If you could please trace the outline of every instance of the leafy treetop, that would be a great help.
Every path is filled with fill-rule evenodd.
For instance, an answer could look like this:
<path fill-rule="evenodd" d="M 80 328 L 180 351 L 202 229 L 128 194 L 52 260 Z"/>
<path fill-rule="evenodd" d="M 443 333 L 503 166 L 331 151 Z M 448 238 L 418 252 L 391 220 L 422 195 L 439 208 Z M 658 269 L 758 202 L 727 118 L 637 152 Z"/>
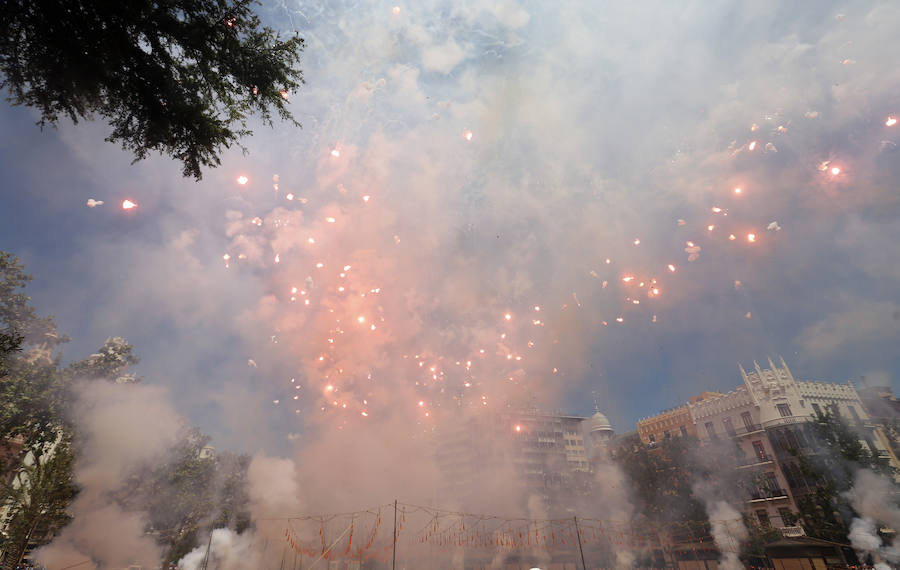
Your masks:
<path fill-rule="evenodd" d="M 272 125 L 272 112 L 298 126 L 286 106 L 287 98 L 304 81 L 298 65 L 304 42 L 299 36 L 282 40 L 251 11 L 252 0 L 152 0 L 137 2 L 101 0 L 4 0 L 0 28 L 0 87 L 8 88 L 11 102 L 36 108 L 41 113 L 40 125 L 57 123 L 61 114 L 74 121 L 97 114 L 108 120 L 113 128 L 107 140 L 120 143 L 135 154 L 135 161 L 146 158 L 151 151 L 171 155 L 183 163 L 183 175 L 201 179 L 201 168 L 220 165 L 219 153 L 250 133 L 246 121 L 249 114 L 258 114 L 266 125 Z"/>

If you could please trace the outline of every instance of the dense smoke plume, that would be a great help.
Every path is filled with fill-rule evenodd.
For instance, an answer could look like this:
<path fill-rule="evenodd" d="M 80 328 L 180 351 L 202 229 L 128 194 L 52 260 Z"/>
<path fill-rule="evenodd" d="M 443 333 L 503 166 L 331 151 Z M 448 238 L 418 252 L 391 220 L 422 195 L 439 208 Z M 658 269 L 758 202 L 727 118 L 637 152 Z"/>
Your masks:
<path fill-rule="evenodd" d="M 720 554 L 719 567 L 725 570 L 740 570 L 745 567 L 739 558 L 741 543 L 748 538 L 748 532 L 743 522 L 741 513 L 725 501 L 719 500 L 707 504 L 707 509 L 712 535 Z"/>
<path fill-rule="evenodd" d="M 75 386 L 73 416 L 78 436 L 74 443 L 77 455 L 74 478 L 81 491 L 69 509 L 73 520 L 50 545 L 35 552 L 35 559 L 51 569 L 91 561 L 93 565 L 84 568 L 113 568 L 139 564 L 152 567 L 158 564 L 162 554 L 152 537 L 146 534 L 147 514 L 124 509 L 114 493 L 124 490 L 131 479 L 159 459 L 184 431 L 184 422 L 171 406 L 167 391 L 161 387 L 136 384 L 116 384 L 103 381 L 83 381 Z"/>
<path fill-rule="evenodd" d="M 900 528 L 900 510 L 896 502 L 896 484 L 887 477 L 863 468 L 856 473 L 853 486 L 847 494 L 853 508 L 861 516 L 852 520 L 849 536 L 852 545 L 860 555 L 872 555 L 875 561 L 886 568 L 884 561 L 893 564 L 900 562 L 900 552 L 895 545 L 883 544 L 881 536 L 877 533 L 880 524 L 892 529 Z"/>

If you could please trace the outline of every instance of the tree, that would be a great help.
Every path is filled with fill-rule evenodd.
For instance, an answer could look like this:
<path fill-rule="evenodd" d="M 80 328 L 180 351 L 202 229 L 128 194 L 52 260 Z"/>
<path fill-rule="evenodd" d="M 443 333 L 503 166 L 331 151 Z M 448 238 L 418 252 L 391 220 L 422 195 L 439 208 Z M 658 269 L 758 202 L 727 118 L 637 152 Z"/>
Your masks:
<path fill-rule="evenodd" d="M 98 351 L 87 358 L 69 365 L 64 372 L 74 378 L 83 378 L 104 379 L 108 381 L 120 383 L 131 383 L 140 382 L 140 378 L 134 374 L 127 372 L 128 368 L 140 362 L 140 358 L 133 353 L 133 346 L 120 337 L 109 337 Z"/>
<path fill-rule="evenodd" d="M 286 107 L 287 97 L 304 83 L 298 60 L 305 43 L 300 37 L 281 40 L 250 9 L 254 0 L 148 0 L 140 3 L 97 0 L 4 0 L 0 24 L 0 86 L 9 89 L 11 103 L 34 107 L 41 113 L 40 125 L 56 125 L 61 115 L 75 121 L 98 114 L 113 126 L 107 139 L 134 153 L 136 162 L 155 152 L 171 155 L 182 162 L 184 175 L 201 179 L 201 168 L 218 166 L 220 152 L 251 133 L 247 128 L 247 116 L 258 113 L 265 125 L 273 125 L 272 113 L 299 126 Z"/>
<path fill-rule="evenodd" d="M 4 540 L 5 557 L 3 561 L 3 570 L 16 568 L 30 544 L 47 542 L 56 532 L 68 523 L 71 518 L 66 509 L 78 492 L 72 477 L 72 467 L 73 457 L 67 436 L 59 431 L 57 440 L 44 448 L 33 450 L 12 481 L 0 483 L 0 504 L 8 504 L 12 506 L 9 513 L 10 521 Z"/>
<path fill-rule="evenodd" d="M 809 454 L 798 454 L 798 466 L 811 491 L 798 498 L 798 506 L 806 533 L 816 537 L 840 542 L 845 541 L 848 535 L 850 522 L 856 514 L 849 503 L 846 494 L 852 487 L 855 473 L 860 469 L 869 469 L 887 476 L 891 471 L 889 464 L 870 451 L 861 440 L 861 435 L 840 416 L 836 407 L 831 406 L 823 413 L 818 413 L 806 425 L 814 444 L 815 453 Z"/>
<path fill-rule="evenodd" d="M 43 441 L 43 437 L 56 438 L 54 430 L 63 414 L 57 413 L 65 398 L 65 386 L 57 372 L 58 356 L 53 354 L 54 348 L 67 341 L 67 337 L 59 335 L 52 318 L 38 316 L 29 299 L 21 290 L 33 278 L 25 272 L 23 266 L 13 254 L 0 251 L 0 332 L 6 340 L 0 363 L 0 433 L 5 437 L 22 436 L 28 441 Z"/>

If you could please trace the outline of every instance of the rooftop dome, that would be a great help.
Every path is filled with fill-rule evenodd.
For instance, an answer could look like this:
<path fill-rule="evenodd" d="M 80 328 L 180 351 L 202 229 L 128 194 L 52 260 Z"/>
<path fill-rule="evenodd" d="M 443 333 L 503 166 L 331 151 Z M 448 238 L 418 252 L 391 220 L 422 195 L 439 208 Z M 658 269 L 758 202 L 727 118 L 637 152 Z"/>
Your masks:
<path fill-rule="evenodd" d="M 611 424 L 607 417 L 603 414 L 598 411 L 590 418 L 590 432 L 603 431 L 613 431 Z"/>

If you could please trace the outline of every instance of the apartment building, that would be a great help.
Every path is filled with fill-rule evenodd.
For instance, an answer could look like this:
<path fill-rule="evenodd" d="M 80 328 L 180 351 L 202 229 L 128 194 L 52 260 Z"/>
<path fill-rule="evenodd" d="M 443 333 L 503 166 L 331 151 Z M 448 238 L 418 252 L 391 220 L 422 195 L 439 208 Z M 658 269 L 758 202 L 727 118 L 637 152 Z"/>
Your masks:
<path fill-rule="evenodd" d="M 725 438 L 735 443 L 736 469 L 743 472 L 745 511 L 752 512 L 763 525 L 788 526 L 797 510 L 798 497 L 813 490 L 813 484 L 805 479 L 798 464 L 798 452 L 811 451 L 811 440 L 805 426 L 815 415 L 832 407 L 859 427 L 862 439 L 878 456 L 886 454 L 883 443 L 873 436 L 869 417 L 853 385 L 796 380 L 782 358 L 777 366 L 770 358 L 766 369 L 756 362 L 750 372 L 739 366 L 743 384 L 730 392 L 687 405 L 701 441 L 707 443 Z"/>

